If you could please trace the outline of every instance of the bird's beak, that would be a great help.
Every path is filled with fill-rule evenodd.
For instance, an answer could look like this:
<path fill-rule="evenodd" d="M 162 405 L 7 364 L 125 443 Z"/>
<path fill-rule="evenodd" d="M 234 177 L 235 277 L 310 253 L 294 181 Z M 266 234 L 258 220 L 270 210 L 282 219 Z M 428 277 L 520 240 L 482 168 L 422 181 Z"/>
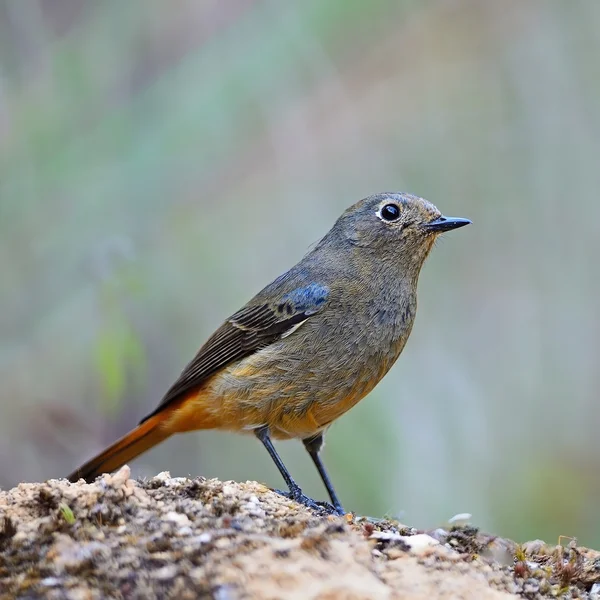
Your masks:
<path fill-rule="evenodd" d="M 468 219 L 452 217 L 447 217 L 442 215 L 437 219 L 426 224 L 425 225 L 426 230 L 437 232 L 442 232 L 451 230 L 459 228 L 467 225 L 472 222 Z"/>

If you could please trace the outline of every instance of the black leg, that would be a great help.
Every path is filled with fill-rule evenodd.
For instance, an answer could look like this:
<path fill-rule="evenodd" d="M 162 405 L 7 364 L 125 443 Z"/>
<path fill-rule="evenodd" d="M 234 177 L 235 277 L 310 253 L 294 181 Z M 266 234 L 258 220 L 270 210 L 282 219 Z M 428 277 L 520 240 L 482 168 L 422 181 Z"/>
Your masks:
<path fill-rule="evenodd" d="M 275 449 L 270 438 L 268 427 L 264 426 L 255 430 L 255 434 L 263 444 L 285 481 L 285 482 L 289 489 L 292 496 L 294 496 L 302 493 L 300 488 L 293 479 Z"/>
<path fill-rule="evenodd" d="M 345 512 L 332 484 L 319 454 L 324 442 L 322 432 L 317 435 L 303 440 L 305 447 L 312 459 L 326 488 L 332 503 L 338 514 L 343 515 Z"/>
<path fill-rule="evenodd" d="M 277 490 L 280 494 L 290 498 L 310 508 L 320 511 L 324 511 L 336 514 L 337 508 L 335 509 L 327 503 L 319 503 L 304 495 L 298 485 L 291 476 L 274 447 L 270 437 L 268 427 L 264 426 L 254 430 L 255 435 L 263 444 L 285 481 L 289 489 L 289 494 L 281 492 Z"/>

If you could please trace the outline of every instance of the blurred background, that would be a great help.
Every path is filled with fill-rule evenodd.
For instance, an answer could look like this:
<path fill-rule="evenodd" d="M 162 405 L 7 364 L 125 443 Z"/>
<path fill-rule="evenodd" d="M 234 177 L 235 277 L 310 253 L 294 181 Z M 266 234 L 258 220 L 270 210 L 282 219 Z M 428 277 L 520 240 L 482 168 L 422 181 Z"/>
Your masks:
<path fill-rule="evenodd" d="M 0 486 L 62 476 L 137 423 L 155 405 L 189 359 L 221 321 L 302 256 L 348 205 L 376 191 L 405 190 L 426 197 L 447 214 L 472 218 L 474 225 L 446 236 L 432 254 L 421 277 L 419 312 L 412 336 L 399 362 L 372 394 L 331 428 L 324 457 L 346 508 L 365 514 L 396 516 L 409 525 L 434 528 L 457 512 L 470 512 L 480 527 L 521 541 L 539 536 L 555 544 L 559 535 L 575 536 L 584 544 L 600 546 L 600 434 L 600 338 L 598 254 L 600 250 L 600 4 L 596 1 L 373 0 L 234 1 L 4 0 L 0 6 Z M 146 477 L 162 471 L 282 485 L 279 475 L 257 440 L 213 431 L 177 436 L 133 463 L 133 474 Z M 321 483 L 300 442 L 280 443 L 281 454 L 307 493 L 325 498 Z"/>

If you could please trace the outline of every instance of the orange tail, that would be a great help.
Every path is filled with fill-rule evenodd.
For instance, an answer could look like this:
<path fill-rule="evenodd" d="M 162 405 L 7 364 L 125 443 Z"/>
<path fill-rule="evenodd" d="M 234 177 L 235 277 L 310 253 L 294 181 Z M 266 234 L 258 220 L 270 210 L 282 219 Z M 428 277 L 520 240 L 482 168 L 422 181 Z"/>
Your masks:
<path fill-rule="evenodd" d="M 168 438 L 173 433 L 160 426 L 164 423 L 165 414 L 157 414 L 144 422 L 96 456 L 74 471 L 68 478 L 70 482 L 75 482 L 82 478 L 89 483 L 102 473 L 111 472 L 119 468 L 127 462 Z"/>

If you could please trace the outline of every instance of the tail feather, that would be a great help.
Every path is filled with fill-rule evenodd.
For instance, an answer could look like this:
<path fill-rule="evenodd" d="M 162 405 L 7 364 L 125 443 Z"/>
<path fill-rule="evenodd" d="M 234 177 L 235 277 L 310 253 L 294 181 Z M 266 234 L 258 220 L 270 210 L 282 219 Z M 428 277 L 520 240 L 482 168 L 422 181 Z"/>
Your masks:
<path fill-rule="evenodd" d="M 164 415 L 157 414 L 141 424 L 96 456 L 74 471 L 68 478 L 70 482 L 75 482 L 82 478 L 91 483 L 95 478 L 103 473 L 114 471 L 147 450 L 163 441 L 172 434 L 160 425 L 164 423 Z"/>

